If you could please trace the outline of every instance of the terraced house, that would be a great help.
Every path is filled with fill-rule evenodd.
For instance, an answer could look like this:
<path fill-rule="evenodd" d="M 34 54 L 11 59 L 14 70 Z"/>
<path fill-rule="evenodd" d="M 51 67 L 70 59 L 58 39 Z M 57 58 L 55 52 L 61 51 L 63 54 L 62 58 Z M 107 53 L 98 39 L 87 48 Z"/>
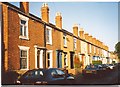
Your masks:
<path fill-rule="evenodd" d="M 94 62 L 95 61 L 102 61 L 102 63 L 109 63 L 109 51 L 108 46 L 104 45 L 104 43 L 98 40 L 87 33 L 86 34 L 82 27 L 79 29 L 78 25 L 74 25 L 73 28 L 73 33 L 70 32 L 65 29 L 62 28 L 62 16 L 60 12 L 56 12 L 55 23 L 57 24 L 53 24 L 49 22 L 49 7 L 45 2 L 41 7 L 41 18 L 29 13 L 29 3 L 27 2 L 21 2 L 20 4 L 20 8 L 17 7 L 9 3 L 4 2 L 0 2 L 0 7 L 1 15 L 0 13 L 1 19 L 2 39 L 2 67 L 3 71 L 7 72 L 8 71 L 17 71 L 18 73 L 22 73 L 26 71 L 27 70 L 37 68 L 62 68 L 66 67 L 69 73 L 77 74 L 76 73 L 76 68 L 83 68 L 87 65 Z M 78 60 L 77 62 L 75 61 Z"/>

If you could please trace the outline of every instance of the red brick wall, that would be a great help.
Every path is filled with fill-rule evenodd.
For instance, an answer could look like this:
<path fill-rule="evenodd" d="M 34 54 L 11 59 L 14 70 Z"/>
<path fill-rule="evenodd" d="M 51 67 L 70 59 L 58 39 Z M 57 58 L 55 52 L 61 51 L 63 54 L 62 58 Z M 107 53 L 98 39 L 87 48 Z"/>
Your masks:
<path fill-rule="evenodd" d="M 28 26 L 28 30 L 29 40 L 25 40 L 19 39 L 20 31 L 20 19 L 17 12 L 13 11 L 14 10 L 9 9 L 9 21 L 8 19 L 9 27 L 9 34 L 8 38 L 9 36 L 9 42 L 8 40 L 9 45 L 7 46 L 9 46 L 8 51 L 9 49 L 9 57 L 8 55 L 9 61 L 9 69 L 15 70 L 13 69 L 19 69 L 20 67 L 20 62 L 19 58 L 20 60 L 20 54 L 18 45 L 19 46 L 25 46 L 30 47 L 29 52 L 29 68 L 31 69 L 35 68 L 35 50 L 34 45 L 39 45 L 37 46 L 43 47 L 44 45 L 44 25 L 40 23 L 36 22 L 38 21 L 33 21 L 33 20 L 29 18 Z"/>
<path fill-rule="evenodd" d="M 57 67 L 56 64 L 56 59 L 57 61 L 56 56 L 56 51 L 57 49 L 61 49 L 61 36 L 60 31 L 56 30 L 57 29 L 52 28 L 52 45 L 46 45 L 47 50 L 53 50 L 53 67 Z M 46 58 L 47 58 L 47 57 L 46 56 Z"/>
<path fill-rule="evenodd" d="M 3 37 L 3 57 L 4 57 L 2 62 L 3 66 L 2 66 L 6 72 L 7 69 L 8 71 L 8 10 L 7 6 L 2 4 L 3 16 L 2 14 L 3 18 L 3 24 L 2 22 L 3 26 L 3 35 L 2 33 Z"/>

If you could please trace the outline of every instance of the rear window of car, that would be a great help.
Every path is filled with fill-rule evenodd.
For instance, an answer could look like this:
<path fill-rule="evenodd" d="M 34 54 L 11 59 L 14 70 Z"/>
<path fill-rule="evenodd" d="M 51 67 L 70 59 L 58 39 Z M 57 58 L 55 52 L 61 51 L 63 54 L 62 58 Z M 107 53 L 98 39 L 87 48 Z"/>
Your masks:
<path fill-rule="evenodd" d="M 23 75 L 25 78 L 30 77 L 36 77 L 34 78 L 39 77 L 43 77 L 44 76 L 44 72 L 41 70 L 32 70 L 34 71 L 29 71 Z"/>

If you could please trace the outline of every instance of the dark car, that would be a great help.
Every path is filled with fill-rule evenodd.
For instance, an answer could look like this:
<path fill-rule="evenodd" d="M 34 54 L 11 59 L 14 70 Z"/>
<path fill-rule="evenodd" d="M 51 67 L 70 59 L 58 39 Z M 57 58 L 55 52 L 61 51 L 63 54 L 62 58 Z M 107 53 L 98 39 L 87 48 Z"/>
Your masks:
<path fill-rule="evenodd" d="M 102 66 L 100 65 L 88 65 L 85 67 L 86 68 L 82 70 L 82 74 L 86 76 L 87 75 L 94 75 L 99 74 L 102 70 Z"/>
<path fill-rule="evenodd" d="M 55 68 L 52 68 L 48 69 L 37 69 L 29 70 L 24 74 L 17 79 L 19 80 L 16 80 L 16 84 L 37 84 L 35 85 L 44 84 L 73 84 L 74 80 L 74 77 L 69 74 L 64 73 L 62 70 Z"/>
<path fill-rule="evenodd" d="M 110 70 L 114 69 L 115 65 L 113 64 L 108 64 L 109 69 L 112 69 Z"/>
<path fill-rule="evenodd" d="M 103 70 L 108 70 L 109 68 L 107 64 L 101 64 Z"/>

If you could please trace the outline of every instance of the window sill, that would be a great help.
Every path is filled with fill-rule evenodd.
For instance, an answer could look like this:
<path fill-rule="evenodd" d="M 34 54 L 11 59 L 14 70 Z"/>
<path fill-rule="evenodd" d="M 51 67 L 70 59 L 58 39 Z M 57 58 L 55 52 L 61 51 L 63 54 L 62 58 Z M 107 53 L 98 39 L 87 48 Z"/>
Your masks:
<path fill-rule="evenodd" d="M 67 48 L 66 44 L 65 46 L 64 44 L 64 48 Z"/>
<path fill-rule="evenodd" d="M 19 37 L 19 38 L 25 40 L 29 40 L 29 38 L 28 37 L 20 36 Z"/>
<path fill-rule="evenodd" d="M 48 45 L 52 45 L 52 43 L 45 43 Z"/>
<path fill-rule="evenodd" d="M 74 51 L 78 50 L 76 49 L 78 48 L 74 48 Z"/>
<path fill-rule="evenodd" d="M 26 69 L 19 69 L 22 70 L 30 70 L 28 68 Z"/>

